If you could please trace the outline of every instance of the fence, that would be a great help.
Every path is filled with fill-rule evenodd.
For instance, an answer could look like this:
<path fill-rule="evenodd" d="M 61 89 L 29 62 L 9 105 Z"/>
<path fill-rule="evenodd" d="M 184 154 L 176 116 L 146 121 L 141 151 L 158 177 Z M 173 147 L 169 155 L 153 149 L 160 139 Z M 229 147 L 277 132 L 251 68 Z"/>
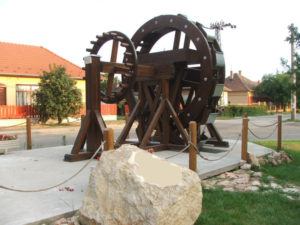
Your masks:
<path fill-rule="evenodd" d="M 28 105 L 24 106 L 14 106 L 0 105 L 0 119 L 16 119 L 29 117 L 33 118 L 39 116 L 33 106 Z M 107 104 L 101 103 L 101 114 L 104 115 L 112 115 L 116 116 L 117 114 L 117 105 L 115 104 Z M 85 107 L 80 108 L 80 115 L 85 114 Z"/>
<path fill-rule="evenodd" d="M 23 106 L 16 106 L 0 105 L 0 119 L 14 119 L 30 117 L 35 117 L 37 116 L 37 112 L 36 111 L 33 107 L 29 105 Z"/>

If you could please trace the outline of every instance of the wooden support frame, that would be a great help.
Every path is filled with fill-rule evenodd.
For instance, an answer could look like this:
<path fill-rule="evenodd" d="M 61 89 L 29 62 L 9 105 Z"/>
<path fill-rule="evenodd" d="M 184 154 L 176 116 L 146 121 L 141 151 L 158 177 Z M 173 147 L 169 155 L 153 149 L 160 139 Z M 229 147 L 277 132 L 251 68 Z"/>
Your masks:
<path fill-rule="evenodd" d="M 90 158 L 99 147 L 103 141 L 103 137 L 104 131 L 106 127 L 105 123 L 100 113 L 100 93 L 99 89 L 100 81 L 99 74 L 100 76 L 100 57 L 96 55 L 92 55 L 85 57 L 85 68 L 86 90 L 86 114 L 83 120 L 78 134 L 71 152 L 71 154 L 66 154 L 64 159 L 69 162 L 82 160 Z M 83 149 L 85 142 L 87 147 L 86 151 Z"/>
<path fill-rule="evenodd" d="M 210 123 L 208 124 L 206 124 L 206 126 L 210 134 L 211 138 L 204 143 L 209 144 L 216 146 L 217 147 L 229 147 L 229 143 L 227 141 L 223 141 L 222 137 L 221 136 L 217 130 L 214 124 Z"/>

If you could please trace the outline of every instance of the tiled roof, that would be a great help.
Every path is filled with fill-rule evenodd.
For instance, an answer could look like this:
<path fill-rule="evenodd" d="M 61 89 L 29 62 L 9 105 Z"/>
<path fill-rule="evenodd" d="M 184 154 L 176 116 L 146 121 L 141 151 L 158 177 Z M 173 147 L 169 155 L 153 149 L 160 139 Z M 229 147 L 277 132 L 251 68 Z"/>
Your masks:
<path fill-rule="evenodd" d="M 74 78 L 83 78 L 84 72 L 80 67 L 61 57 L 43 47 L 34 46 L 30 45 L 14 44 L 12 43 L 0 42 L 0 74 L 4 75 L 23 76 L 41 76 L 43 73 L 43 71 L 49 71 L 49 65 L 55 64 L 65 66 L 67 74 Z"/>
<path fill-rule="evenodd" d="M 233 75 L 226 78 L 225 81 L 225 86 L 228 90 L 229 91 L 244 91 L 248 92 L 249 91 L 253 91 L 254 89 L 258 84 L 259 83 L 250 80 L 240 74 L 234 73 Z"/>

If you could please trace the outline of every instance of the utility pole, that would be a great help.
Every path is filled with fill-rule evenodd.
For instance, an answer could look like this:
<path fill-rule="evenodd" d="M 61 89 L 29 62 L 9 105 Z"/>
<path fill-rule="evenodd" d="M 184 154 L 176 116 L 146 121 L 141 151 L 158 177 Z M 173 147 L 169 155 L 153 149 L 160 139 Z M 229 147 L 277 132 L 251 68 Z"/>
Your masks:
<path fill-rule="evenodd" d="M 288 26 L 288 31 L 289 29 L 290 36 L 289 36 L 285 39 L 290 43 L 291 47 L 291 81 L 294 87 L 292 88 L 291 93 L 291 119 L 293 122 L 296 118 L 297 101 L 296 88 L 296 79 L 295 60 L 295 48 L 300 47 L 300 33 L 298 32 L 298 28 L 294 26 L 293 22 L 292 24 Z"/>
<path fill-rule="evenodd" d="M 215 22 L 210 24 L 210 28 L 215 30 L 215 36 L 220 46 L 220 48 L 222 48 L 221 43 L 221 32 L 219 32 L 225 28 L 225 27 L 229 27 L 233 29 L 237 26 L 230 23 L 225 23 L 225 22 L 221 20 L 222 21 Z"/>
<path fill-rule="evenodd" d="M 295 54 L 294 37 L 294 32 L 291 32 L 291 67 L 291 76 L 292 82 L 296 87 L 296 81 L 295 64 Z M 296 90 L 292 89 L 291 94 L 291 119 L 293 122 L 296 118 L 297 99 L 296 94 Z"/>

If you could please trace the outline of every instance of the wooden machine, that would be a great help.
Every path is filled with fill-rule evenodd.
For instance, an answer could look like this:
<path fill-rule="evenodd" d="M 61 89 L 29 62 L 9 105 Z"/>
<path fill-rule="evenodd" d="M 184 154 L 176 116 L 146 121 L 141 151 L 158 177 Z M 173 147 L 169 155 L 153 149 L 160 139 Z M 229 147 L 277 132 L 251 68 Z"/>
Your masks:
<path fill-rule="evenodd" d="M 107 103 L 116 103 L 126 100 L 130 110 L 129 118 L 114 145 L 119 146 L 125 143 L 135 144 L 144 149 L 151 148 L 158 150 L 181 148 L 188 143 L 189 139 L 187 128 L 190 121 L 196 121 L 198 125 L 205 125 L 211 137 L 206 137 L 199 128 L 198 141 L 205 139 L 205 144 L 228 147 L 228 143 L 224 142 L 213 124 L 217 111 L 217 104 L 223 90 L 225 75 L 225 66 L 223 54 L 215 38 L 208 35 L 203 29 L 200 23 L 191 21 L 181 15 L 163 15 L 154 18 L 142 25 L 130 39 L 122 33 L 117 31 L 111 31 L 98 36 L 95 42 L 91 40 L 92 48 L 86 50 L 91 54 L 84 58 L 85 62 L 86 98 L 86 115 L 82 123 L 71 153 L 64 156 L 66 161 L 76 161 L 90 158 L 103 141 L 103 133 L 106 126 L 100 112 L 100 101 Z M 100 56 L 100 50 L 110 43 L 112 47 L 110 59 L 104 61 Z M 126 138 L 135 120 L 138 124 L 136 130 L 137 140 L 130 142 Z M 100 88 L 100 80 L 105 80 L 107 86 Z M 116 60 L 121 56 L 121 61 Z M 86 142 L 86 150 L 83 149 Z"/>

